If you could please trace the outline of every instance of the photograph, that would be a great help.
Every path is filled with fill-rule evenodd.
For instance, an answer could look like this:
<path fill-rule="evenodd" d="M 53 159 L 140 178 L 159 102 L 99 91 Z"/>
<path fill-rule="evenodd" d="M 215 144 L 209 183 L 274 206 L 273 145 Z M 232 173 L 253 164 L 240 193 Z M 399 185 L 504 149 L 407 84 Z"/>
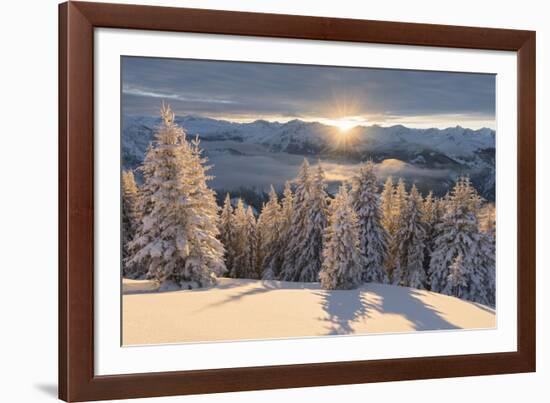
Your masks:
<path fill-rule="evenodd" d="M 549 269 L 550 189 L 545 172 L 550 172 L 550 112 L 550 79 L 550 22 L 542 1 L 449 3 L 434 0 L 377 2 L 166 0 L 32 0 L 2 3 L 2 93 L 4 101 L 1 208 L 2 336 L 0 400 L 7 403 L 87 402 L 228 403 L 354 403 L 395 401 L 405 403 L 539 403 L 549 393 L 550 315 Z"/>
<path fill-rule="evenodd" d="M 121 56 L 120 112 L 121 122 L 120 143 L 120 174 L 121 228 L 121 346 L 149 345 L 443 331 L 496 329 L 496 75 L 486 73 L 186 59 Z"/>

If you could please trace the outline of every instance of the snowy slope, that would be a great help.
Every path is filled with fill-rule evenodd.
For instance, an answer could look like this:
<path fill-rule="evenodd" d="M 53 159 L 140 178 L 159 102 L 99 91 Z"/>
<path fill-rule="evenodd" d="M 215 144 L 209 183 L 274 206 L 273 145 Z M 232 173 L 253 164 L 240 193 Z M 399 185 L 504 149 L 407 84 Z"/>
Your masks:
<path fill-rule="evenodd" d="M 123 280 L 123 343 L 127 345 L 229 340 L 356 334 L 482 328 L 495 328 L 496 322 L 494 310 L 478 304 L 431 292 L 382 284 L 368 284 L 357 290 L 343 291 L 329 291 L 321 289 L 317 283 L 299 283 L 221 278 L 217 287 L 207 289 L 154 292 L 157 286 L 150 281 Z"/>

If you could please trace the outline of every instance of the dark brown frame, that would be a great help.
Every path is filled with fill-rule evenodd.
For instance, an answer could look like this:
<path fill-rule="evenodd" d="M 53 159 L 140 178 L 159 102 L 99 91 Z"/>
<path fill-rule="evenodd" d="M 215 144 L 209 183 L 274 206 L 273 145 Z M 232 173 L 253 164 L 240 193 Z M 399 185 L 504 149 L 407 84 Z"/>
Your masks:
<path fill-rule="evenodd" d="M 527 31 L 343 19 L 143 6 L 68 2 L 59 5 L 59 398 L 71 402 L 77 401 L 283 388 L 527 372 L 535 371 L 535 55 L 535 32 Z M 94 376 L 93 291 L 94 263 L 94 204 L 93 87 L 94 43 L 93 32 L 96 27 L 206 33 L 410 45 L 514 51 L 518 53 L 518 268 L 518 352 L 327 363 L 103 376 Z"/>

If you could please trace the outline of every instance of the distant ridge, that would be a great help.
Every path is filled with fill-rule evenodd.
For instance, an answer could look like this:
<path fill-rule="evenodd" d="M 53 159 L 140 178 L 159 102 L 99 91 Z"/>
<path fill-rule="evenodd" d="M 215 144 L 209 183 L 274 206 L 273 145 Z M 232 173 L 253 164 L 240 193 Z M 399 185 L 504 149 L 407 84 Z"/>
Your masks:
<path fill-rule="evenodd" d="M 211 162 L 215 164 L 219 152 L 242 157 L 262 151 L 273 154 L 278 153 L 308 157 L 314 160 L 318 158 L 345 163 L 355 163 L 369 159 L 379 162 L 389 159 L 396 159 L 423 170 L 449 171 L 448 177 L 417 178 L 411 176 L 410 181 L 417 183 L 420 189 L 427 180 L 438 194 L 446 191 L 457 175 L 468 174 L 479 192 L 488 200 L 494 200 L 495 162 L 495 131 L 489 128 L 473 129 L 456 126 L 444 129 L 432 128 L 426 129 L 410 128 L 400 124 L 387 127 L 377 125 L 367 126 L 357 126 L 346 131 L 344 136 L 338 128 L 318 122 L 312 122 L 295 119 L 284 123 L 267 121 L 262 119 L 247 123 L 232 122 L 194 115 L 176 117 L 176 122 L 184 128 L 190 136 L 198 135 Z M 141 163 L 147 146 L 153 139 L 155 129 L 160 122 L 160 118 L 145 116 L 123 116 L 122 163 L 125 168 L 134 168 Z"/>

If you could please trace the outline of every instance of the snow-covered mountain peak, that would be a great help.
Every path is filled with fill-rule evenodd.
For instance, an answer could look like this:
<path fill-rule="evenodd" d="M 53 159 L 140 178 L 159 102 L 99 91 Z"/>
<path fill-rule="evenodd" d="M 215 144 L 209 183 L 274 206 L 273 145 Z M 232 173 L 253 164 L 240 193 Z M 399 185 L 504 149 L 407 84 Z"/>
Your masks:
<path fill-rule="evenodd" d="M 216 155 L 230 155 L 243 157 L 261 154 L 276 156 L 290 155 L 335 161 L 342 164 L 356 163 L 370 159 L 380 163 L 389 158 L 407 163 L 407 170 L 412 166 L 427 169 L 447 170 L 450 178 L 440 185 L 444 187 L 460 174 L 469 174 L 482 194 L 489 199 L 494 198 L 495 131 L 487 128 L 475 130 L 458 126 L 442 129 L 432 128 L 428 129 L 410 128 L 403 125 L 384 126 L 376 125 L 353 127 L 344 133 L 338 128 L 321 123 L 294 119 L 287 122 L 274 122 L 261 119 L 249 123 L 227 121 L 194 115 L 176 116 L 176 121 L 191 136 L 198 135 L 210 161 L 216 164 Z M 160 118 L 144 116 L 124 116 L 123 121 L 123 166 L 133 168 L 140 164 L 148 145 L 154 138 L 154 133 L 160 122 Z M 435 187 L 439 184 L 429 183 Z"/>

